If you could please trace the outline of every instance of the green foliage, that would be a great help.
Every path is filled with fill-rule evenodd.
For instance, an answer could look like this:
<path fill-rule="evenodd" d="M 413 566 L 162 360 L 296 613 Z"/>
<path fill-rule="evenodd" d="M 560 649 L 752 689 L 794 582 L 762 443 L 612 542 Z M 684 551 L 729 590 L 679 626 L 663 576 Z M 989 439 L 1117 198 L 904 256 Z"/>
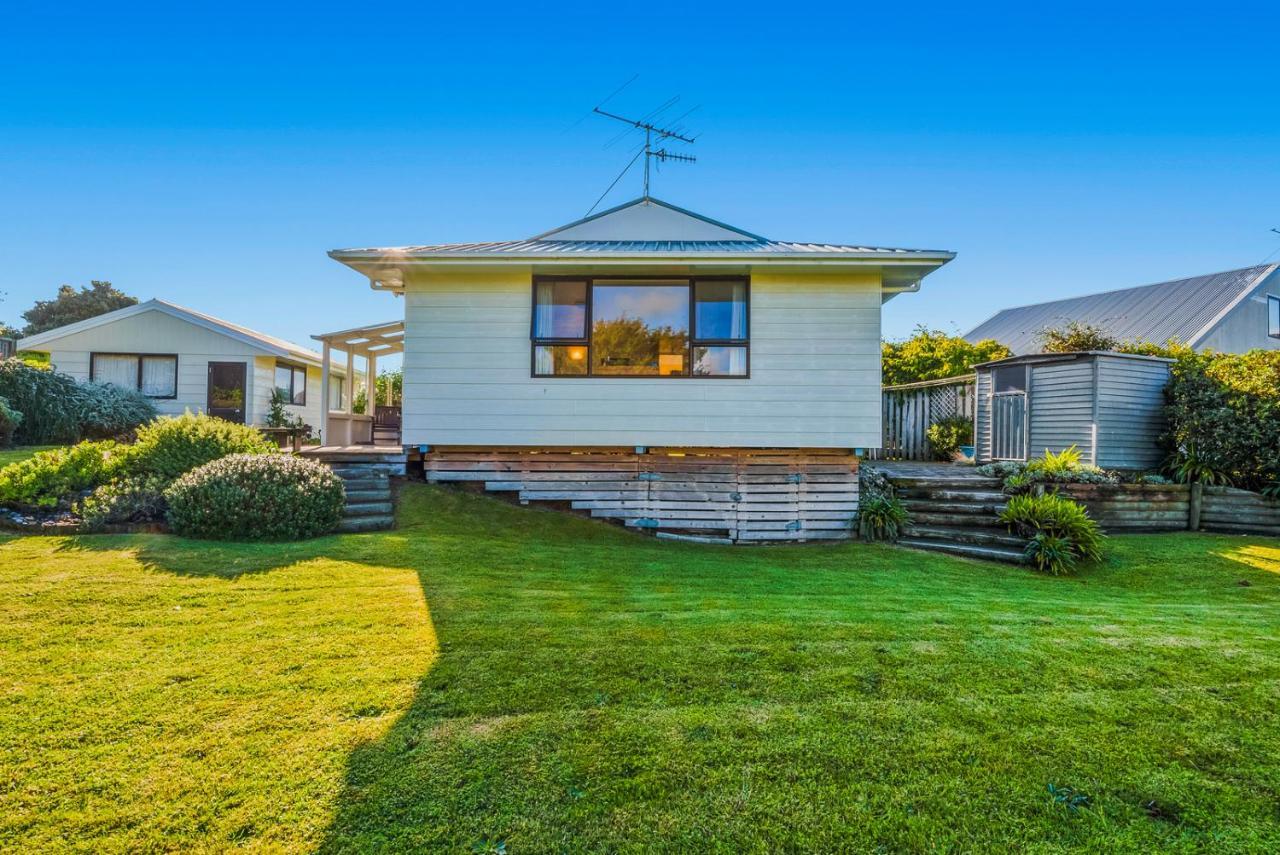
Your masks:
<path fill-rule="evenodd" d="M 1052 575 L 1061 575 L 1072 572 L 1080 561 L 1096 561 L 1100 559 L 1103 536 L 1097 524 L 1080 504 L 1055 494 L 1033 495 L 1013 495 L 998 518 L 1013 531 L 1030 539 L 1026 553 L 1037 568 Z"/>
<path fill-rule="evenodd" d="M 10 444 L 13 434 L 23 419 L 22 413 L 11 407 L 5 397 L 0 397 L 0 448 L 6 447 Z"/>
<path fill-rule="evenodd" d="M 893 496 L 883 495 L 860 501 L 857 516 L 858 533 L 864 541 L 896 541 L 901 535 L 902 529 L 909 523 L 909 515 L 899 499 Z"/>
<path fill-rule="evenodd" d="M 78 290 L 67 284 L 60 286 L 54 300 L 39 301 L 21 316 L 28 322 L 23 333 L 28 336 L 94 317 L 138 303 L 137 299 L 118 290 L 108 281 L 92 280 L 90 287 L 82 287 Z"/>
<path fill-rule="evenodd" d="M 1224 483 L 1255 491 L 1280 478 L 1280 351 L 1255 350 L 1245 354 L 1194 353 L 1188 350 L 1177 351 L 1166 393 L 1166 414 L 1169 427 L 1163 440 L 1169 453 L 1167 466 L 1171 475 L 1180 482 Z"/>
<path fill-rule="evenodd" d="M 960 417 L 948 417 L 930 425 L 926 432 L 926 437 L 931 452 L 935 459 L 946 461 L 953 459 L 958 452 L 960 446 L 973 444 L 973 424 L 971 420 Z"/>
<path fill-rule="evenodd" d="M 232 454 L 269 454 L 279 449 L 253 427 L 234 423 L 204 414 L 186 413 L 181 416 L 159 418 L 137 430 L 137 440 L 130 453 L 130 470 L 132 474 L 142 475 L 155 474 L 171 481 L 199 466 Z"/>
<path fill-rule="evenodd" d="M 275 427 L 300 428 L 305 427 L 303 420 L 300 416 L 291 416 L 285 408 L 291 402 L 288 396 L 281 388 L 272 388 L 269 404 L 269 410 L 266 422 L 268 427 Z"/>
<path fill-rule="evenodd" d="M 1081 463 L 1081 453 L 1076 445 L 1072 445 L 1056 453 L 1046 448 L 1042 457 L 1034 458 L 1026 463 L 1010 461 L 987 464 L 974 469 L 979 474 L 988 477 L 999 477 L 1004 479 L 1004 491 L 1012 494 L 1026 492 L 1037 485 L 1068 483 L 1103 484 L 1119 483 L 1120 479 L 1118 475 L 1095 466 Z"/>
<path fill-rule="evenodd" d="M 195 538 L 234 540 L 294 540 L 312 537 L 333 531 L 340 521 L 345 501 L 342 481 L 324 465 L 290 456 L 274 455 L 235 454 L 206 464 L 183 475 L 165 491 L 170 524 L 176 533 Z"/>
<path fill-rule="evenodd" d="M 382 405 L 387 399 L 388 384 L 390 385 L 392 405 L 398 406 L 402 404 L 403 373 L 401 369 L 380 372 L 375 380 L 376 386 L 377 403 Z M 360 413 L 365 413 L 367 404 L 365 391 L 363 387 L 357 390 L 353 406 L 353 412 Z"/>
<path fill-rule="evenodd" d="M 0 360 L 0 396 L 7 399 L 10 406 L 24 415 L 12 438 L 16 443 L 27 445 L 73 443 L 82 438 L 102 438 L 123 435 L 155 416 L 155 410 L 150 401 L 136 392 L 112 386 L 78 382 L 67 375 L 31 365 L 20 359 Z"/>
<path fill-rule="evenodd" d="M 122 478 L 99 486 L 90 494 L 72 507 L 88 528 L 95 529 L 110 524 L 159 520 L 163 518 L 167 507 L 163 494 L 168 482 L 160 476 L 151 475 Z"/>
<path fill-rule="evenodd" d="M 897 342 L 883 342 L 882 347 L 883 384 L 893 385 L 960 376 L 971 373 L 973 365 L 1009 356 L 1013 353 L 1005 346 L 991 339 L 972 344 L 961 337 L 918 325 L 910 338 Z"/>
<path fill-rule="evenodd" d="M 0 469 L 0 505 L 22 510 L 67 508 L 80 493 L 106 483 L 122 471 L 126 463 L 126 448 L 113 441 L 84 442 L 77 445 L 41 452 L 26 460 Z"/>
<path fill-rule="evenodd" d="M 1059 327 L 1042 329 L 1036 336 L 1041 345 L 1041 351 L 1047 353 L 1068 353 L 1086 351 L 1114 351 L 1122 343 L 1099 327 L 1076 321 L 1070 321 Z"/>

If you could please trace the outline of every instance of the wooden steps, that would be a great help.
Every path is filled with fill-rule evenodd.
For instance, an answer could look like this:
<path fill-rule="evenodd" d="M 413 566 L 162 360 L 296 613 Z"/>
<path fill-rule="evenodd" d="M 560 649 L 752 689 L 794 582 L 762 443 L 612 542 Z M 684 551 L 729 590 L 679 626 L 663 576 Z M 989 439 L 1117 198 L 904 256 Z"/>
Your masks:
<path fill-rule="evenodd" d="M 303 451 L 302 456 L 325 464 L 343 481 L 346 500 L 343 518 L 338 527 L 338 532 L 349 533 L 383 530 L 393 528 L 395 523 L 394 508 L 390 478 L 403 476 L 406 472 L 407 454 L 395 448 L 370 446 L 358 447 L 340 448 L 316 448 Z"/>
<path fill-rule="evenodd" d="M 546 502 L 642 531 L 704 542 L 757 543 L 849 539 L 858 496 L 856 457 L 840 450 L 652 449 L 642 453 L 625 449 L 578 451 L 563 449 L 493 450 L 487 449 L 434 449 L 423 458 L 427 481 L 442 483 L 477 483 L 489 491 L 513 493 L 521 503 Z"/>
<path fill-rule="evenodd" d="M 958 472 L 954 474 L 885 474 L 910 516 L 910 521 L 899 541 L 900 545 L 966 557 L 1023 564 L 1026 540 L 1010 533 L 997 517 L 1007 502 L 999 479 Z"/>

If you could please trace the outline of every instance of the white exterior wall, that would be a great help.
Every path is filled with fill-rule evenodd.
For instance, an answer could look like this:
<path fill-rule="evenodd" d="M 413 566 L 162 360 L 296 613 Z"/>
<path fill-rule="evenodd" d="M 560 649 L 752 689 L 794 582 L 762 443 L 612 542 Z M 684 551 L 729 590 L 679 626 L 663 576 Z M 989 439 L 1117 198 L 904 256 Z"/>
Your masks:
<path fill-rule="evenodd" d="M 203 412 L 207 404 L 208 364 L 212 362 L 242 362 L 246 364 L 246 424 L 261 424 L 265 422 L 274 381 L 275 356 L 261 356 L 261 351 L 248 344 L 159 311 L 148 311 L 80 332 L 72 333 L 47 343 L 38 349 L 49 353 L 54 368 L 79 380 L 89 381 L 91 353 L 177 354 L 178 360 L 177 399 L 152 399 L 160 413 L 177 415 L 186 411 Z M 307 406 L 286 408 L 318 429 L 320 422 L 320 369 L 308 367 Z"/>
<path fill-rule="evenodd" d="M 1213 350 L 1229 353 L 1243 353 L 1253 349 L 1280 350 L 1280 339 L 1269 336 L 1267 296 L 1280 296 L 1280 273 L 1267 278 L 1244 300 L 1230 311 L 1197 345 L 1196 350 Z"/>
<path fill-rule="evenodd" d="M 528 268 L 419 274 L 406 283 L 404 443 L 416 445 L 771 447 L 877 448 L 881 441 L 880 368 L 880 278 L 878 273 L 793 273 L 758 270 L 752 274 L 750 290 L 750 378 L 531 378 L 532 271 Z"/>

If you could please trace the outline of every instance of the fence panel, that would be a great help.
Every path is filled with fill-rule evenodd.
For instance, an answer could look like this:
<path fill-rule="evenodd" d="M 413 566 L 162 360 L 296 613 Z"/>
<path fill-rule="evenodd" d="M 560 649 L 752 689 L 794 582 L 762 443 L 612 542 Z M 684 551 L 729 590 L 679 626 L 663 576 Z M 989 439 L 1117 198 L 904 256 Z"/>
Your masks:
<path fill-rule="evenodd" d="M 929 460 L 930 454 L 926 437 L 926 429 L 944 418 L 959 417 L 972 420 L 976 407 L 975 374 L 961 377 L 884 387 L 882 391 L 882 412 L 883 436 L 881 449 L 866 449 L 866 459 Z"/>

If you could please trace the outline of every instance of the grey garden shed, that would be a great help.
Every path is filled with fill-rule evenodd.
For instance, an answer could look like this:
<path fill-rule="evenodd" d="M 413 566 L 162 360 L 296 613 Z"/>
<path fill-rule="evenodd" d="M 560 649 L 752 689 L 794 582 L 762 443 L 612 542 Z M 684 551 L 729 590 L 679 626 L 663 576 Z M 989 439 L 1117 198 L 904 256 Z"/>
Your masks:
<path fill-rule="evenodd" d="M 1017 356 L 976 365 L 975 450 L 977 463 L 1005 460 L 1020 461 L 1043 454 L 1046 449 L 1058 452 L 1072 445 L 1079 447 L 1084 462 L 1111 469 L 1151 470 L 1163 461 L 1158 438 L 1164 426 L 1164 393 L 1173 360 L 1150 356 L 1095 351 Z"/>

